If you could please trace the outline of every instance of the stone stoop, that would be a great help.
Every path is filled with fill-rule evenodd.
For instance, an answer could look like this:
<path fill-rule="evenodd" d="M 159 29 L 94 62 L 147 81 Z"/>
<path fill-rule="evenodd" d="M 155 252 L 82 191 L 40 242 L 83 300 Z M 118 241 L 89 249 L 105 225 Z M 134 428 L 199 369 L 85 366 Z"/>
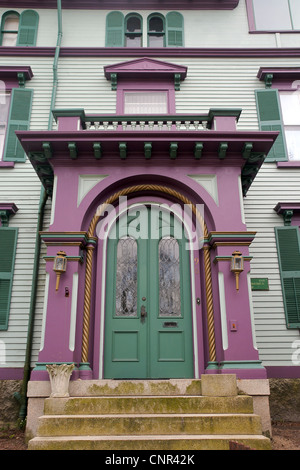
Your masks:
<path fill-rule="evenodd" d="M 63 398 L 49 398 L 45 399 L 44 415 L 40 417 L 37 436 L 29 441 L 28 450 L 230 450 L 230 440 L 252 449 L 263 450 L 271 449 L 270 440 L 262 435 L 261 418 L 253 413 L 253 400 L 251 396 L 237 394 L 236 376 L 232 375 L 203 375 L 200 380 L 190 380 L 100 381 L 89 392 L 89 396 L 82 396 Z"/>

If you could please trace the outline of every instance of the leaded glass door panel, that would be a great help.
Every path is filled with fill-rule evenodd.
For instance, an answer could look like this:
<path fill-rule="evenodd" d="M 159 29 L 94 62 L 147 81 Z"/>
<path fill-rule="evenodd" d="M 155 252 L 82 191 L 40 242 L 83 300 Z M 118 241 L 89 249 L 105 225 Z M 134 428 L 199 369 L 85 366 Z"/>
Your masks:
<path fill-rule="evenodd" d="M 190 253 L 186 248 L 186 241 L 181 223 L 169 214 L 158 214 L 158 231 L 153 229 L 153 214 L 149 208 L 147 216 L 148 222 L 148 237 L 135 237 L 130 234 L 130 224 L 136 222 L 127 213 L 118 220 L 114 239 L 108 238 L 106 304 L 105 323 L 104 378 L 189 378 L 194 377 L 190 278 Z"/>

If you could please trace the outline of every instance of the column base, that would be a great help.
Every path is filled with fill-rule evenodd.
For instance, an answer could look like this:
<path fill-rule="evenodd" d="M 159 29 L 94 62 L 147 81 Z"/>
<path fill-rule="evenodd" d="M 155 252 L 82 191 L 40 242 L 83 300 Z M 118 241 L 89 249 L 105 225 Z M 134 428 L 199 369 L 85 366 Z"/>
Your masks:
<path fill-rule="evenodd" d="M 212 362 L 208 362 L 205 372 L 205 374 L 235 374 L 237 378 L 242 379 L 267 379 L 267 373 L 266 369 L 262 365 L 261 361 L 255 360 L 249 360 L 247 361 L 230 361 Z"/>

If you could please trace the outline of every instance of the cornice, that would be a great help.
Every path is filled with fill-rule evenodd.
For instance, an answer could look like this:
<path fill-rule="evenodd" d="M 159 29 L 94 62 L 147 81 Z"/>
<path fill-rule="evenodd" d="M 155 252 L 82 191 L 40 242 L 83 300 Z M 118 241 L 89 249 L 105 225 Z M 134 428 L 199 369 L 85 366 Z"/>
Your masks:
<path fill-rule="evenodd" d="M 130 5 L 131 10 L 139 9 L 140 10 L 150 9 L 169 10 L 179 9 L 190 10 L 232 10 L 238 6 L 240 0 L 149 0 L 146 2 L 143 0 L 131 0 Z M 124 0 L 62 0 L 62 9 L 72 9 L 76 10 L 80 9 L 89 10 L 101 10 L 124 9 L 128 10 L 128 1 Z M 53 9 L 57 9 L 57 0 L 14 0 L 13 4 L 13 8 Z M 12 7 L 12 3 L 11 0 L 0 0 L 0 7 Z"/>
<path fill-rule="evenodd" d="M 88 47 L 61 47 L 60 52 L 60 57 L 106 57 L 115 58 L 113 57 L 128 59 L 144 57 L 146 55 L 147 57 L 172 58 L 252 58 L 300 58 L 300 48 L 188 48 L 184 47 L 174 48 L 124 48 Z M 54 57 L 55 53 L 55 47 L 10 47 L 0 46 L 0 57 Z"/>

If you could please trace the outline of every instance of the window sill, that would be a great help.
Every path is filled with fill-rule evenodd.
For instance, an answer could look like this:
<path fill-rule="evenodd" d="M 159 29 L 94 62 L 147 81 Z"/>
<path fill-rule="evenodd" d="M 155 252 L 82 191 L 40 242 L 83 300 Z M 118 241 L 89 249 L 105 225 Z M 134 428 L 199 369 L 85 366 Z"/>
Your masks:
<path fill-rule="evenodd" d="M 300 168 L 300 159 L 299 161 L 287 162 L 277 162 L 277 167 L 280 168 Z"/>
<path fill-rule="evenodd" d="M 12 162 L 0 161 L 0 168 L 14 168 L 15 164 L 15 162 Z"/>

